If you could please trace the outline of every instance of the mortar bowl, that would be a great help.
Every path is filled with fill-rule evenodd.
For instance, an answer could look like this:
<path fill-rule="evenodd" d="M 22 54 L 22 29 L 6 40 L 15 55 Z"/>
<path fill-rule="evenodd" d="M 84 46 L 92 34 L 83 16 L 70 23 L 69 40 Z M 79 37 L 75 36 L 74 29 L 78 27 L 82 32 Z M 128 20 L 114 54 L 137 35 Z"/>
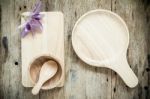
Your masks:
<path fill-rule="evenodd" d="M 57 87 L 59 87 L 59 85 L 62 79 L 63 75 L 62 71 L 62 67 L 59 60 L 53 57 L 44 55 L 42 56 L 38 56 L 40 57 L 34 58 L 34 59 L 31 63 L 29 67 L 29 73 L 30 79 L 34 85 L 35 85 L 35 84 L 38 80 L 39 79 L 39 75 L 42 65 L 46 62 L 50 60 L 52 60 L 56 62 L 58 66 L 58 69 L 55 75 L 50 79 L 44 83 L 41 89 L 48 90 L 46 89 L 51 89 Z"/>

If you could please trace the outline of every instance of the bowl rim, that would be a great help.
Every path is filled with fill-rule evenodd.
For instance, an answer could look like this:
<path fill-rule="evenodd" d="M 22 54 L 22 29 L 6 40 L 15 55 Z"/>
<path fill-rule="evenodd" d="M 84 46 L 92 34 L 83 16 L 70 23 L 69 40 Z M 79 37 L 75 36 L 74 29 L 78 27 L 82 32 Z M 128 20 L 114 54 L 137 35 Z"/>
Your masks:
<path fill-rule="evenodd" d="M 87 12 L 80 17 L 76 22 L 73 28 L 72 33 L 72 40 L 71 38 L 73 49 L 79 58 L 84 62 L 92 66 L 101 67 L 103 67 L 103 65 L 108 64 L 111 62 L 113 62 L 119 57 L 123 54 L 125 53 L 126 54 L 129 44 L 129 31 L 127 25 L 123 19 L 117 14 L 109 10 L 103 9 L 94 9 L 96 10 L 92 10 Z M 74 38 L 75 32 L 77 26 L 80 22 L 81 21 L 87 16 L 93 14 L 93 13 L 97 13 L 98 12 L 107 13 L 112 15 L 114 16 L 121 22 L 125 29 L 127 33 L 127 38 L 126 45 L 127 47 L 123 49 L 119 54 L 114 57 L 110 59 L 100 61 L 100 62 L 93 60 L 89 60 L 91 59 L 86 58 L 82 55 L 79 55 L 79 54 L 75 47 L 75 43 L 73 42 L 75 42 Z"/>

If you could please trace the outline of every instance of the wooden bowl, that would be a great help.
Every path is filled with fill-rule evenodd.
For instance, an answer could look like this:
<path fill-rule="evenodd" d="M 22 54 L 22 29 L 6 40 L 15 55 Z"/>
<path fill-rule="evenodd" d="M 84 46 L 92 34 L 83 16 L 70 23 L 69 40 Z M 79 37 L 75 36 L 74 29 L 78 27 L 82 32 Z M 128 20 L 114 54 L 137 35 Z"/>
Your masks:
<path fill-rule="evenodd" d="M 138 84 L 138 80 L 136 76 L 130 67 L 127 61 L 126 55 L 128 46 L 129 44 L 129 32 L 127 26 L 122 18 L 116 14 L 110 11 L 101 9 L 97 9 L 97 10 L 90 11 L 85 14 L 79 18 L 74 27 L 72 33 L 72 43 L 74 50 L 76 53 L 83 61 L 92 66 L 103 67 L 109 68 L 113 70 L 118 73 L 125 83 L 130 87 L 134 87 Z"/>
<path fill-rule="evenodd" d="M 58 69 L 56 73 L 52 78 L 45 82 L 43 86 L 42 85 L 42 89 L 46 89 L 44 90 L 49 89 L 51 89 L 55 87 L 58 87 L 60 83 L 62 78 L 63 78 L 62 71 L 62 66 L 60 64 L 58 59 L 48 56 L 42 56 L 35 58 L 35 61 L 34 59 L 32 63 L 31 61 L 31 65 L 29 67 L 29 72 L 30 78 L 33 84 L 34 84 L 38 81 L 39 77 L 40 70 L 43 64 L 48 61 L 51 60 L 55 61 L 57 63 L 58 67 Z"/>

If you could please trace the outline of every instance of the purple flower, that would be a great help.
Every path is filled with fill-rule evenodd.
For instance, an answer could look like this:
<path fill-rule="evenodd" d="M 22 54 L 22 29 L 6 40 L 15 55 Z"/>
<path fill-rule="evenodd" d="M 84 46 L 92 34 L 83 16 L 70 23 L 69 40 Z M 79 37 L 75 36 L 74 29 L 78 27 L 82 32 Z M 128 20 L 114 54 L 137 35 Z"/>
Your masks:
<path fill-rule="evenodd" d="M 22 33 L 21 31 L 21 36 L 24 37 L 29 33 L 32 33 L 34 36 L 35 32 L 42 32 L 43 27 L 40 21 L 42 19 L 43 15 L 39 14 L 40 13 L 41 5 L 41 1 L 37 2 L 37 4 L 35 6 L 28 19 L 23 26 Z"/>

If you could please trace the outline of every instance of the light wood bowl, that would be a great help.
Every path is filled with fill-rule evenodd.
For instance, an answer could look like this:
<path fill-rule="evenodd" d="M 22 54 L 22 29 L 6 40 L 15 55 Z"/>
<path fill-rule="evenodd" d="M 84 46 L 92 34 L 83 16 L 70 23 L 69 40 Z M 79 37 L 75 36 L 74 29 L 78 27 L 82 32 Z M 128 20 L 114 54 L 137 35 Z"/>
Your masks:
<path fill-rule="evenodd" d="M 129 44 L 129 32 L 127 26 L 121 17 L 114 13 L 110 11 L 106 10 L 98 9 L 99 10 L 95 10 L 88 12 L 79 18 L 74 27 L 72 33 L 72 44 L 74 49 L 76 53 L 83 61 L 92 66 L 103 67 L 109 68 L 113 70 L 118 73 L 125 83 L 130 87 L 134 87 L 138 84 L 138 80 L 136 76 L 132 70 L 131 69 L 127 61 L 126 55 L 128 46 Z"/>
<path fill-rule="evenodd" d="M 45 82 L 43 86 L 42 85 L 42 89 L 51 89 L 58 86 L 61 81 L 62 77 L 63 79 L 62 72 L 62 67 L 59 62 L 58 60 L 53 57 L 47 56 L 41 56 L 37 58 L 35 58 L 35 61 L 34 59 L 29 68 L 29 70 L 30 78 L 33 84 L 34 83 L 35 84 L 38 80 L 39 79 L 39 75 L 42 65 L 46 62 L 50 60 L 52 60 L 56 62 L 58 66 L 58 69 L 56 73 L 52 78 Z"/>

